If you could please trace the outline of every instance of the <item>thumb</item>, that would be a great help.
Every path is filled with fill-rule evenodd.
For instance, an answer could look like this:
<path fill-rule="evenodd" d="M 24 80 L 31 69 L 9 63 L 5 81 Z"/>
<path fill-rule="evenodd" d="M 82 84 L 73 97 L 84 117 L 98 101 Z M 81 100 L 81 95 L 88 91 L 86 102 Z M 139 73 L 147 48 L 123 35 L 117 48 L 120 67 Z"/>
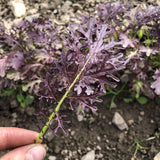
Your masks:
<path fill-rule="evenodd" d="M 2 157 L 1 156 L 0 160 L 6 160 L 10 159 L 15 160 L 43 160 L 46 154 L 46 151 L 43 145 L 39 144 L 31 144 L 33 145 L 29 145 L 17 148 L 11 151 Z"/>

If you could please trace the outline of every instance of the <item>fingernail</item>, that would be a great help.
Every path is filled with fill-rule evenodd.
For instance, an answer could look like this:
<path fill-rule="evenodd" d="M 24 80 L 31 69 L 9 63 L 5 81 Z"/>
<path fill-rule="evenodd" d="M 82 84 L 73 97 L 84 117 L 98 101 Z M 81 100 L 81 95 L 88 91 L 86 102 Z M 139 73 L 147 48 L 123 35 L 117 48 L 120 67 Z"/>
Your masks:
<path fill-rule="evenodd" d="M 40 145 L 35 145 L 35 146 L 28 150 L 27 154 L 26 157 L 27 155 L 27 160 L 43 160 L 46 154 L 46 152 L 44 148 Z"/>

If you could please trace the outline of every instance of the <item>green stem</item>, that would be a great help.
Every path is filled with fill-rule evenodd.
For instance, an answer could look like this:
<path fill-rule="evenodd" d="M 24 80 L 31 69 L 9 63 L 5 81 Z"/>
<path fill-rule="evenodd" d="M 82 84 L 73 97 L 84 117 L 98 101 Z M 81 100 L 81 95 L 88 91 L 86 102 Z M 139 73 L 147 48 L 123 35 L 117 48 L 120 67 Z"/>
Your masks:
<path fill-rule="evenodd" d="M 67 97 L 69 93 L 77 81 L 80 77 L 82 73 L 86 67 L 86 66 L 91 58 L 93 54 L 93 53 L 91 54 L 90 52 L 90 55 L 83 67 L 73 81 L 70 85 L 68 89 L 62 97 L 58 103 L 56 107 L 54 112 L 52 112 L 48 119 L 48 120 L 45 125 L 42 129 L 41 132 L 40 132 L 38 137 L 36 138 L 35 143 L 38 143 L 45 133 L 46 131 L 49 127 L 51 121 L 55 116 L 56 114 L 59 110 L 66 97 Z"/>
<path fill-rule="evenodd" d="M 116 95 L 112 95 L 114 96 L 112 97 L 109 109 L 111 112 L 112 106 L 112 105 L 116 97 Z"/>

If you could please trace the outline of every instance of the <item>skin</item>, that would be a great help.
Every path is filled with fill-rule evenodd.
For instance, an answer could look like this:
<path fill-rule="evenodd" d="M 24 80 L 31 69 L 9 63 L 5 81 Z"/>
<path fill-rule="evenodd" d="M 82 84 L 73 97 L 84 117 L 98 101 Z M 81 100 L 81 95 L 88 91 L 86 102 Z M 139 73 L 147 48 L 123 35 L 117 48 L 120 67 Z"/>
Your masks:
<path fill-rule="evenodd" d="M 39 133 L 32 131 L 20 128 L 8 127 L 0 127 L 0 151 L 3 150 L 8 149 L 14 149 L 10 152 L 9 152 L 2 157 L 1 156 L 0 160 L 26 160 L 26 155 L 28 150 L 36 146 L 42 146 L 44 149 L 44 146 L 40 144 L 34 144 L 36 138 L 38 137 Z M 38 142 L 41 143 L 42 141 Z"/>

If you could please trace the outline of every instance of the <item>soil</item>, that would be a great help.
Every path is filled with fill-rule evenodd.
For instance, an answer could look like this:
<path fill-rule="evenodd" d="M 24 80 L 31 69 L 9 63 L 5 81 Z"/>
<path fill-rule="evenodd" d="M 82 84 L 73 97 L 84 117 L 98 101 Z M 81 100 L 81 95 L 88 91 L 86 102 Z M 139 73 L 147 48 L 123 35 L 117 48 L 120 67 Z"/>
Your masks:
<path fill-rule="evenodd" d="M 103 103 L 99 104 L 98 111 L 94 113 L 89 112 L 84 115 L 83 120 L 79 122 L 75 113 L 67 109 L 63 111 L 71 122 L 71 124 L 65 126 L 69 133 L 67 137 L 60 131 L 57 137 L 50 132 L 47 133 L 43 142 L 47 150 L 46 160 L 51 159 L 51 156 L 55 156 L 57 160 L 80 160 L 88 151 L 95 150 L 95 160 L 131 160 L 136 149 L 136 145 L 133 145 L 136 139 L 139 139 L 141 145 L 148 148 L 144 149 L 139 148 L 136 156 L 136 160 L 151 160 L 160 150 L 160 99 L 157 97 L 146 104 L 142 105 L 135 101 L 129 104 L 124 102 L 123 99 L 126 95 L 121 94 L 116 97 L 115 102 L 116 106 L 109 111 L 109 107 L 112 95 L 106 96 L 103 97 Z M 50 17 L 48 18 L 54 19 L 55 23 L 59 24 L 65 28 L 69 22 L 70 18 L 78 13 L 89 13 L 94 11 L 94 7 L 103 0 L 90 0 L 86 1 L 82 0 L 77 1 L 51 0 L 23 0 L 27 10 L 26 16 L 30 15 L 39 14 L 39 16 Z M 8 126 L 24 128 L 32 130 L 39 131 L 36 118 L 32 113 L 38 112 L 38 106 L 36 101 L 31 105 L 24 108 L 20 107 L 20 105 L 16 100 L 15 96 L 0 97 L 0 126 Z M 1 12 L 1 18 L 5 24 L 10 25 L 17 22 L 20 19 L 15 17 L 6 1 L 1 0 L 0 8 Z M 118 112 L 124 119 L 128 125 L 128 130 L 120 131 L 116 126 L 111 123 L 115 112 Z M 135 0 L 131 2 L 132 8 L 138 5 L 142 5 L 150 4 L 157 5 L 160 0 L 136 1 Z M 0 154 L 0 157 L 7 152 L 3 150 Z"/>

